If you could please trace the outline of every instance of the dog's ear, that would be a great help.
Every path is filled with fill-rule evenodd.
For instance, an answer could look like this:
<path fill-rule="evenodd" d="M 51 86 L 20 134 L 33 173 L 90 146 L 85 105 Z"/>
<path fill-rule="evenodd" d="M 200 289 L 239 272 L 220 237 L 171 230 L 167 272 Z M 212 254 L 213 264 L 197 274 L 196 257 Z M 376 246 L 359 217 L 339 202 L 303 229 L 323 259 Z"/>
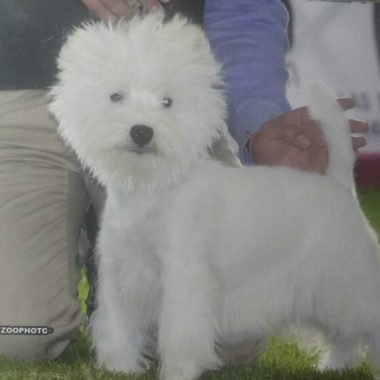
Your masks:
<path fill-rule="evenodd" d="M 205 33 L 202 28 L 197 25 L 192 24 L 191 27 L 193 35 L 193 37 L 192 46 L 195 51 L 199 51 L 206 52 L 209 54 L 214 55 L 211 53 L 211 49 L 208 38 L 206 37 Z"/>
<path fill-rule="evenodd" d="M 166 28 L 172 40 L 174 35 L 181 36 L 181 44 L 185 49 L 190 47 L 194 51 L 207 52 L 211 51 L 209 43 L 206 35 L 203 29 L 198 25 L 191 22 L 192 21 L 179 14 L 177 14 L 171 19 L 166 23 Z"/>
<path fill-rule="evenodd" d="M 229 133 L 227 129 L 227 124 L 220 130 L 218 138 L 214 140 L 210 149 L 209 150 L 209 155 L 228 166 L 236 167 L 240 167 L 242 166 L 241 162 L 237 156 L 238 146 L 236 142 Z"/>
<path fill-rule="evenodd" d="M 81 69 L 85 71 L 91 68 L 92 65 L 97 64 L 102 65 L 102 63 L 106 58 L 108 53 L 107 48 L 109 44 L 109 31 L 112 29 L 110 24 L 108 24 L 101 22 L 90 21 L 84 23 L 72 31 L 66 36 L 66 40 L 60 52 L 57 60 L 58 68 L 61 72 L 71 72 L 75 69 Z"/>

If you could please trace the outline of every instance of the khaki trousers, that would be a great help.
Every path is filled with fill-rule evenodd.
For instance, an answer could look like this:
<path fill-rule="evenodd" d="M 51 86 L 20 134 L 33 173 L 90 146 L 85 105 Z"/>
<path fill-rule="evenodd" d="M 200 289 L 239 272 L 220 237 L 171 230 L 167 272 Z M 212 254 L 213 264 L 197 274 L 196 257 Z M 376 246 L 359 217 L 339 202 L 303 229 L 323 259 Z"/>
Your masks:
<path fill-rule="evenodd" d="M 78 164 L 73 155 L 69 153 L 57 136 L 55 123 L 48 114 L 46 92 L 41 90 L 28 90 L 24 91 L 0 91 L 0 355 L 10 358 L 29 359 L 52 359 L 57 357 L 67 346 L 81 322 L 81 313 L 76 291 L 78 279 L 77 244 L 81 223 L 87 204 L 87 195 Z M 46 335 L 30 334 L 38 330 L 25 330 L 28 334 L 18 334 L 21 330 L 16 326 L 47 326 L 50 333 Z"/>

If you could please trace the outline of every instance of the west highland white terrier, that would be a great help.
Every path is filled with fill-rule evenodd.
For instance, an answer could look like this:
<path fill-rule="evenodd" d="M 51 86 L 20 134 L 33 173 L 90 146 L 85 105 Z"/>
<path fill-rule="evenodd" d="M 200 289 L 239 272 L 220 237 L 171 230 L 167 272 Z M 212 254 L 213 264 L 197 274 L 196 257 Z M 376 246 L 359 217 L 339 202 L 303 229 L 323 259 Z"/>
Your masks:
<path fill-rule="evenodd" d="M 98 364 L 112 370 L 140 373 L 148 366 L 151 350 L 155 350 L 161 362 L 160 377 L 166 380 L 193 380 L 206 370 L 220 368 L 227 352 L 239 355 L 234 349 L 245 343 L 249 347 L 293 323 L 315 326 L 325 334 L 331 345 L 325 365 L 337 369 L 354 366 L 358 341 L 363 341 L 370 346 L 370 358 L 380 368 L 380 274 L 378 242 L 361 211 L 355 195 L 352 169 L 355 159 L 347 120 L 337 103 L 323 88 L 315 87 L 312 92 L 311 115 L 320 122 L 329 147 L 329 162 L 326 176 L 282 167 L 229 167 L 211 157 L 209 152 L 213 142 L 226 135 L 226 100 L 222 89 L 221 70 L 201 29 L 178 16 L 166 22 L 161 12 L 114 24 L 90 23 L 76 30 L 68 39 L 59 56 L 59 81 L 52 91 L 51 110 L 59 122 L 59 133 L 81 160 L 105 186 L 108 194 L 98 242 L 99 275 L 98 308 L 94 316 L 92 331 Z"/>

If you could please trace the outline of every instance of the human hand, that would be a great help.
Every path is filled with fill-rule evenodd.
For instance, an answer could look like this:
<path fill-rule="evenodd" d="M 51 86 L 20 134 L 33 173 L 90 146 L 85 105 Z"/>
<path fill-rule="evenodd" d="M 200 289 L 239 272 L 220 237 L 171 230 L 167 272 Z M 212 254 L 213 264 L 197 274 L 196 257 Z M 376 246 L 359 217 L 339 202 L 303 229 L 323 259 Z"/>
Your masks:
<path fill-rule="evenodd" d="M 161 6 L 158 0 L 81 0 L 86 6 L 86 7 L 100 18 L 106 20 L 118 18 L 129 18 L 138 13 L 143 13 L 155 7 L 161 7 Z"/>
<path fill-rule="evenodd" d="M 265 123 L 258 132 L 252 135 L 249 140 L 249 146 L 252 157 L 255 163 L 264 165 L 275 166 L 286 166 L 308 171 L 313 171 L 324 174 L 326 170 L 328 161 L 328 149 L 321 130 L 317 122 L 311 119 L 308 113 L 307 107 L 302 107 L 289 112 Z M 368 125 L 366 122 L 350 119 L 349 122 L 352 133 L 362 133 L 368 131 Z M 354 106 L 354 101 L 350 98 L 345 98 L 337 100 L 344 111 L 350 109 Z M 356 150 L 366 145 L 366 139 L 362 136 L 352 137 L 353 147 Z"/>

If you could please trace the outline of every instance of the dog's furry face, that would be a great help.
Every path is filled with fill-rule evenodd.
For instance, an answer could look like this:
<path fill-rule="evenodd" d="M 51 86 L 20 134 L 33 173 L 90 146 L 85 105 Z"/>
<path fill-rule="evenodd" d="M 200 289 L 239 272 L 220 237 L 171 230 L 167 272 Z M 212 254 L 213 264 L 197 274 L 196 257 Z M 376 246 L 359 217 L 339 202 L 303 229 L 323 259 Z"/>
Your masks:
<path fill-rule="evenodd" d="M 220 78 L 220 69 L 211 52 L 207 41 L 201 29 L 188 23 L 184 18 L 176 17 L 168 22 L 163 22 L 163 13 L 155 13 L 145 17 L 115 24 L 90 23 L 75 31 L 68 39 L 61 52 L 59 59 L 59 82 L 52 90 L 53 99 L 50 109 L 59 121 L 59 132 L 85 165 L 90 167 L 101 182 L 128 190 L 135 187 L 154 190 L 175 181 L 199 156 L 205 155 L 213 140 L 223 133 L 226 108 Z M 131 129 L 136 126 L 145 126 L 151 136 L 143 144 L 135 143 Z"/>

